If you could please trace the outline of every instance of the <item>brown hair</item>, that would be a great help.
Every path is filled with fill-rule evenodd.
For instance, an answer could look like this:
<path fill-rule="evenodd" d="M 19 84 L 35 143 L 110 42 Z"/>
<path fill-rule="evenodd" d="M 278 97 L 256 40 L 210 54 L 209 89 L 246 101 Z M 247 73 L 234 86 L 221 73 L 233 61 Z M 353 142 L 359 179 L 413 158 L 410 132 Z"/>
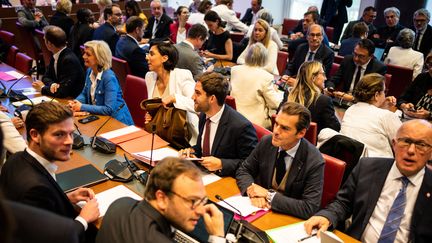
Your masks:
<path fill-rule="evenodd" d="M 230 90 L 230 84 L 226 79 L 225 77 L 218 73 L 214 72 L 207 72 L 202 74 L 197 77 L 197 81 L 201 82 L 203 90 L 205 91 L 207 96 L 215 95 L 216 99 L 217 99 L 218 105 L 222 106 L 224 103 L 226 96 L 229 94 Z"/>
<path fill-rule="evenodd" d="M 287 115 L 293 116 L 298 115 L 299 119 L 296 125 L 297 132 L 298 132 L 304 129 L 308 129 L 311 121 L 311 114 L 309 110 L 305 107 L 302 105 L 295 102 L 287 102 L 282 105 L 280 112 L 284 113 Z"/>
<path fill-rule="evenodd" d="M 362 78 L 357 84 L 354 89 L 353 94 L 357 101 L 369 103 L 375 95 L 377 91 L 378 92 L 384 91 L 385 85 L 385 77 L 377 73 L 373 73 L 363 76 Z"/>

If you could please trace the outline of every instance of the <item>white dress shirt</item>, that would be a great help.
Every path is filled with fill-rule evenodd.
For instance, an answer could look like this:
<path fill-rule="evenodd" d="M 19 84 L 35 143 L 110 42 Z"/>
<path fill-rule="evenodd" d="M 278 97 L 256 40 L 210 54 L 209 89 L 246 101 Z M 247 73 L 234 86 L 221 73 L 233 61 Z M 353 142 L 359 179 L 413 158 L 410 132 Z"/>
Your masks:
<path fill-rule="evenodd" d="M 58 59 L 61 53 L 65 48 L 66 50 L 66 46 L 64 47 L 60 50 L 57 53 L 53 54 L 54 62 L 54 67 L 56 78 L 57 76 L 57 67 Z"/>
<path fill-rule="evenodd" d="M 229 30 L 235 29 L 239 30 L 244 33 L 247 33 L 248 29 L 248 26 L 240 21 L 237 17 L 235 12 L 227 7 L 225 4 L 220 4 L 218 5 L 213 7 L 212 10 L 216 12 L 222 20 L 226 21 L 227 25 L 226 30 L 231 31 Z"/>
<path fill-rule="evenodd" d="M 225 108 L 225 103 L 222 107 L 216 114 L 209 118 L 210 120 L 210 129 L 209 146 L 209 150 L 211 154 L 212 148 L 212 147 L 216 132 L 218 128 L 219 123 L 222 115 Z M 206 127 L 204 125 L 201 142 L 201 148 L 203 148 L 204 139 L 204 135 L 206 131 Z M 206 118 L 208 118 L 207 116 Z"/>
<path fill-rule="evenodd" d="M 95 78 L 93 71 L 91 71 L 89 77 L 91 82 L 90 93 L 91 101 L 92 105 L 94 105 L 96 104 L 95 99 L 95 93 L 98 81 L 101 80 L 103 72 L 104 71 L 99 72 Z"/>
<path fill-rule="evenodd" d="M 367 243 L 377 242 L 379 238 L 390 210 L 394 201 L 402 187 L 402 182 L 400 178 L 403 176 L 398 169 L 395 162 L 388 174 L 380 196 L 375 207 L 375 208 L 363 233 L 361 241 Z M 406 191 L 406 204 L 403 218 L 402 219 L 394 242 L 401 243 L 408 242 L 412 215 L 419 190 L 421 186 L 425 172 L 423 168 L 415 175 L 408 177 L 409 181 Z"/>
<path fill-rule="evenodd" d="M 358 70 L 358 66 L 356 65 L 355 69 L 351 82 L 351 84 L 349 89 L 349 93 L 352 93 L 354 89 L 355 84 L 355 80 Z M 366 70 L 367 66 L 372 59 L 371 58 L 368 62 L 361 66 L 361 70 L 360 79 L 363 77 Z"/>

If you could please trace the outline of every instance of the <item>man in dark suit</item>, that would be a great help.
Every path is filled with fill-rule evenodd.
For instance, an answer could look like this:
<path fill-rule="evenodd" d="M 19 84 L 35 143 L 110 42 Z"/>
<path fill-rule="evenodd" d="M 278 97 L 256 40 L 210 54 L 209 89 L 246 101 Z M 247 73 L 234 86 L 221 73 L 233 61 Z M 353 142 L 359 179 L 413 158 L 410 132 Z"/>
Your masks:
<path fill-rule="evenodd" d="M 139 45 L 143 35 L 144 21 L 140 18 L 136 16 L 131 16 L 126 23 L 126 27 L 127 35 L 121 37 L 119 41 L 117 42 L 115 56 L 119 58 L 123 59 L 127 61 L 133 75 L 145 78 L 145 76 L 148 71 L 148 64 L 146 60 L 146 53 Z"/>
<path fill-rule="evenodd" d="M 343 27 L 346 22 L 348 22 L 347 8 L 351 7 L 353 2 L 352 0 L 324 0 L 322 4 L 321 10 L 321 14 L 326 22 L 328 27 L 329 26 L 334 28 L 333 38 L 332 42 L 338 44 L 340 36 L 342 32 Z"/>
<path fill-rule="evenodd" d="M 432 27 L 429 23 L 430 19 L 430 12 L 426 9 L 418 9 L 414 14 L 413 19 L 414 25 L 414 29 L 416 33 L 416 36 L 414 44 L 413 49 L 423 53 L 425 59 L 432 49 Z"/>
<path fill-rule="evenodd" d="M 67 194 L 65 194 L 56 181 L 55 174 L 57 166 L 53 163 L 56 161 L 66 161 L 70 159 L 70 154 L 72 147 L 73 136 L 72 135 L 75 129 L 72 110 L 64 105 L 54 102 L 44 102 L 33 107 L 28 113 L 25 121 L 27 134 L 28 147 L 25 151 L 16 153 L 10 156 L 2 168 L 2 172 L 0 175 L 0 187 L 6 199 L 19 202 L 47 210 L 60 215 L 77 220 L 81 223 L 83 228 L 87 229 L 89 223 L 95 221 L 99 215 L 98 204 L 91 189 L 85 188 L 81 188 Z M 73 205 L 80 201 L 87 201 L 87 203 L 78 214 Z"/>
<path fill-rule="evenodd" d="M 204 160 L 200 164 L 210 171 L 214 171 L 221 176 L 234 176 L 239 165 L 250 153 L 254 148 L 257 142 L 257 136 L 254 128 L 250 121 L 229 106 L 223 103 L 229 91 L 229 82 L 221 75 L 212 71 L 212 73 L 205 73 L 201 76 L 197 78 L 194 95 L 192 97 L 195 103 L 195 111 L 200 112 L 199 123 L 199 132 L 196 146 L 180 151 L 180 156 L 187 157 L 193 155 Z"/>
<path fill-rule="evenodd" d="M 387 50 L 392 46 L 393 46 L 399 33 L 404 27 L 399 23 L 400 17 L 400 10 L 395 7 L 389 7 L 384 10 L 385 21 L 386 25 L 377 28 L 376 34 L 375 32 L 369 37 L 375 44 L 375 46 L 382 48 L 386 48 Z"/>
<path fill-rule="evenodd" d="M 305 222 L 305 228 L 309 235 L 314 227 L 325 232 L 329 227 L 334 228 L 341 222 L 352 216 L 352 223 L 346 233 L 362 242 L 430 242 L 432 235 L 430 228 L 432 221 L 432 211 L 430 210 L 432 185 L 432 171 L 425 165 L 432 155 L 432 124 L 424 120 L 411 120 L 403 124 L 399 129 L 396 136 L 393 140 L 393 146 L 395 154 L 395 159 L 389 158 L 365 158 L 361 159 L 337 195 L 336 200 Z"/>
<path fill-rule="evenodd" d="M 345 56 L 336 74 L 331 77 L 330 80 L 327 80 L 325 85 L 327 88 L 332 87 L 339 91 L 332 92 L 335 97 L 342 98 L 346 100 L 350 101 L 354 98 L 352 96 L 345 93 L 352 93 L 353 90 L 358 81 L 365 75 L 371 73 L 378 73 L 383 75 L 386 73 L 387 67 L 373 56 L 375 49 L 374 45 L 372 41 L 368 39 L 361 39 L 357 44 L 354 49 L 353 55 L 349 55 Z"/>
<path fill-rule="evenodd" d="M 168 39 L 170 35 L 170 31 L 169 27 L 173 20 L 167 15 L 163 12 L 163 8 L 161 4 L 160 0 L 153 0 L 150 4 L 151 11 L 152 15 L 149 19 L 144 35 L 144 38 L 146 38 L 150 41 L 163 41 Z"/>
<path fill-rule="evenodd" d="M 292 215 L 301 218 L 306 219 L 315 213 L 319 208 L 321 202 L 324 171 L 324 160 L 317 148 L 313 145 L 303 138 L 310 123 L 311 115 L 307 108 L 295 102 L 286 102 L 281 108 L 277 116 L 273 134 L 264 137 L 246 160 L 240 166 L 236 174 L 237 183 L 242 194 L 250 197 L 253 205 L 263 208 L 270 208 L 274 211 Z"/>
<path fill-rule="evenodd" d="M 249 25 L 254 24 L 257 19 L 257 14 L 259 10 L 263 9 L 262 4 L 262 0 L 251 0 L 251 8 L 248 8 L 245 13 L 245 14 L 241 20 L 241 22 L 242 22 L 249 26 Z"/>
<path fill-rule="evenodd" d="M 373 6 L 369 6 L 364 9 L 361 19 L 349 22 L 341 38 L 341 42 L 343 40 L 351 37 L 353 32 L 354 25 L 358 23 L 363 22 L 368 26 L 368 34 L 370 37 L 374 33 L 376 33 L 376 28 L 373 24 L 373 21 L 376 19 L 377 13 L 376 9 Z"/>
<path fill-rule="evenodd" d="M 205 226 L 210 236 L 208 242 L 225 242 L 224 235 L 225 237 L 223 215 L 214 204 L 206 204 L 208 199 L 206 193 L 201 177 L 201 172 L 192 162 L 176 158 L 170 157 L 164 159 L 155 166 L 152 170 L 144 194 L 144 200 L 138 201 L 127 197 L 116 200 L 109 207 L 105 216 L 96 240 L 97 243 L 118 243 L 122 242 L 135 243 L 149 242 L 160 243 L 174 242 L 175 230 L 180 230 L 184 232 L 188 232 L 192 231 L 200 218 L 203 217 Z"/>
<path fill-rule="evenodd" d="M 307 37 L 307 43 L 300 45 L 297 49 L 291 62 L 288 63 L 285 71 L 285 75 L 282 76 L 282 79 L 292 83 L 294 78 L 297 74 L 298 70 L 302 63 L 306 61 L 310 61 L 314 60 L 321 61 L 328 77 L 334 58 L 334 52 L 328 47 L 322 43 L 324 34 L 323 27 L 317 24 L 313 24 L 308 28 Z"/>
<path fill-rule="evenodd" d="M 116 31 L 116 27 L 121 23 L 122 12 L 118 4 L 114 4 L 105 8 L 103 12 L 105 21 L 105 23 L 100 26 L 94 31 L 93 36 L 93 40 L 102 40 L 106 42 L 109 46 L 112 53 L 116 53 L 115 52 L 116 45 L 119 39 L 119 36 Z"/>
<path fill-rule="evenodd" d="M 179 55 L 178 54 L 179 59 L 176 65 L 177 68 L 187 69 L 191 71 L 195 79 L 196 79 L 198 75 L 202 74 L 205 68 L 203 60 L 197 51 L 201 48 L 203 44 L 206 40 L 208 35 L 208 31 L 203 25 L 199 24 L 195 24 L 188 31 L 186 40 L 185 40 L 180 43 L 175 45 Z"/>
<path fill-rule="evenodd" d="M 36 81 L 31 84 L 37 91 L 41 91 L 42 95 L 54 96 L 60 98 L 76 98 L 81 92 L 84 86 L 85 76 L 84 78 L 85 73 L 78 58 L 70 49 L 66 47 L 67 43 L 66 33 L 60 28 L 56 26 L 49 26 L 44 29 L 45 34 L 44 38 L 47 49 L 53 53 L 53 56 L 41 81 Z"/>

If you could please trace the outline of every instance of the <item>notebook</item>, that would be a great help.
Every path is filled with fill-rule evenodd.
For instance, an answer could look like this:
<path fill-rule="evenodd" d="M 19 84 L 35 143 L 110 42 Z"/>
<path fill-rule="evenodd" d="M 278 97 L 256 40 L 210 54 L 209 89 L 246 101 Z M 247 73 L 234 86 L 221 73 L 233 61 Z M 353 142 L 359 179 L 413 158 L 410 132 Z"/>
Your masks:
<path fill-rule="evenodd" d="M 93 165 L 89 164 L 84 166 L 64 172 L 56 175 L 57 181 L 59 185 L 63 190 L 65 192 L 69 192 L 74 190 L 80 187 L 85 187 L 93 185 L 108 180 L 108 177 L 103 174 L 96 169 Z"/>

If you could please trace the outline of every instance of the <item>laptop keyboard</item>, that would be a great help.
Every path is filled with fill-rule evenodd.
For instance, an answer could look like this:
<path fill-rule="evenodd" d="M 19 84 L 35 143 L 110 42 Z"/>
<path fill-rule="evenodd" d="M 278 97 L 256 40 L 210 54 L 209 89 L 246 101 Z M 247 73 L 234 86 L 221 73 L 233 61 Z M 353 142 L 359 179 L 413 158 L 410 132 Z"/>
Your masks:
<path fill-rule="evenodd" d="M 198 243 L 200 242 L 196 240 L 191 237 L 183 232 L 179 230 L 176 230 L 174 238 L 174 241 L 180 243 Z"/>

